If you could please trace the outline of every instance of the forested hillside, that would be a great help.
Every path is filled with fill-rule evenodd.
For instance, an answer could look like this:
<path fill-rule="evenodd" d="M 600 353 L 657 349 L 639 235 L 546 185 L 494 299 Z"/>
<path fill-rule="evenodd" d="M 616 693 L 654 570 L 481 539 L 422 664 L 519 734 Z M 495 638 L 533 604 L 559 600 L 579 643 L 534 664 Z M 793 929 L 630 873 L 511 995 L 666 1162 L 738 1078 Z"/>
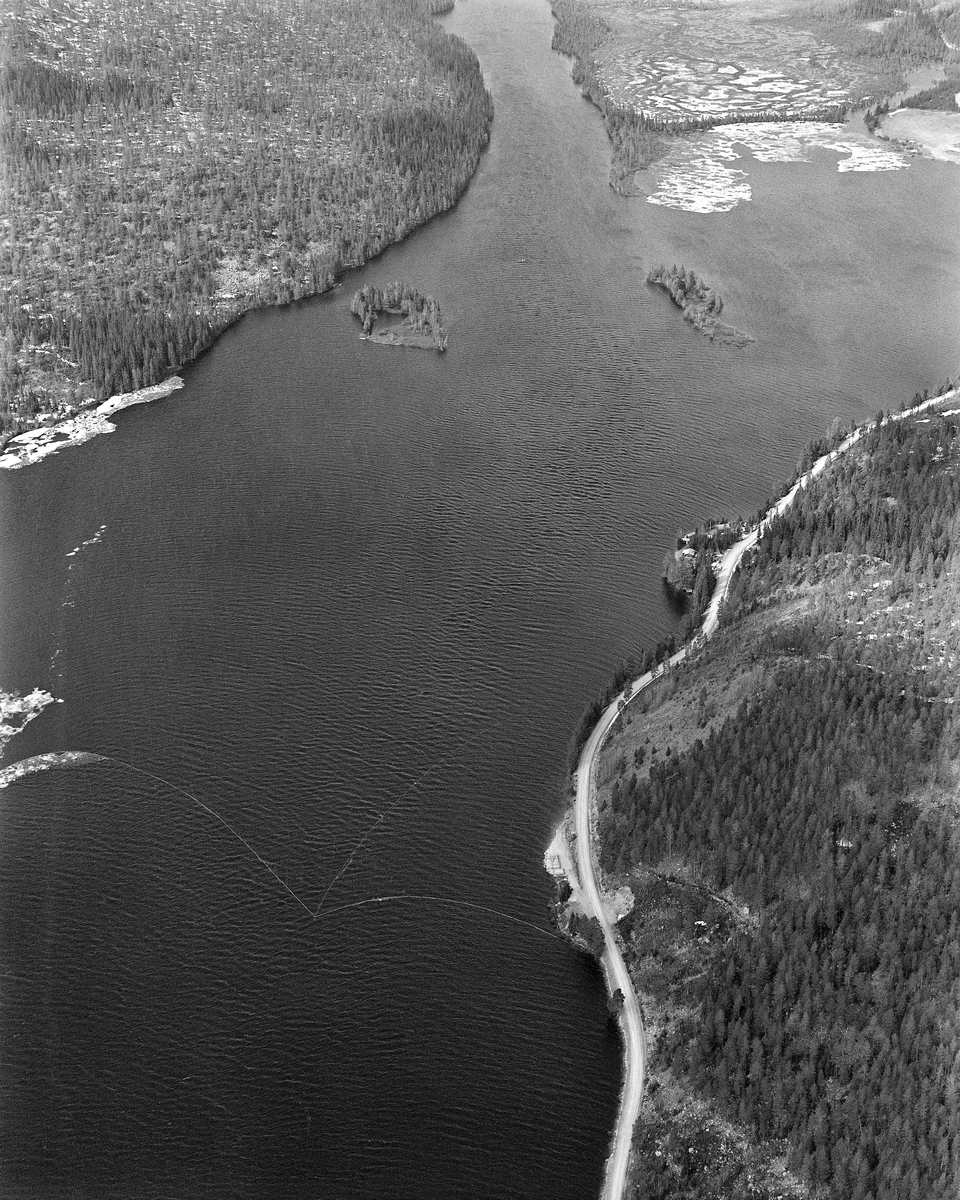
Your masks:
<path fill-rule="evenodd" d="M 635 1138 L 634 1195 L 639 1198 L 821 1196 L 837 1200 L 907 1200 L 955 1197 L 960 1170 L 960 826 L 960 758 L 957 667 L 960 657 L 960 422 L 956 414 L 928 415 L 874 428 L 770 527 L 731 591 L 720 631 L 700 658 L 677 669 L 627 711 L 605 759 L 606 782 L 600 796 L 603 863 L 613 885 L 629 882 L 637 904 L 621 925 L 652 1044 L 651 1079 Z"/>
<path fill-rule="evenodd" d="M 445 34 L 430 15 L 451 5 L 437 0 L 14 0 L 6 5 L 0 61 L 4 116 L 0 136 L 3 177 L 2 368 L 0 375 L 0 439 L 84 400 L 149 385 L 192 358 L 241 312 L 253 306 L 287 301 L 326 289 L 339 269 L 362 262 L 457 200 L 488 139 L 493 110 L 475 56 L 461 41 Z"/>

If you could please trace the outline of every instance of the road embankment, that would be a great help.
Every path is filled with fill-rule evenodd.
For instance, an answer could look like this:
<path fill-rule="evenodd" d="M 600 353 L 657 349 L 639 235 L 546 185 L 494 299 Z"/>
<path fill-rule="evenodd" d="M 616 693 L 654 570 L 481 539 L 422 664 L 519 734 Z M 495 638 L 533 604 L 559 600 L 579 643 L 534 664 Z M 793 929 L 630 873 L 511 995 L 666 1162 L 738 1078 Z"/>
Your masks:
<path fill-rule="evenodd" d="M 619 1110 L 605 1173 L 602 1200 L 621 1200 L 626 1191 L 633 1129 L 642 1103 L 647 1057 L 647 1047 L 639 997 L 629 975 L 616 925 L 617 917 L 612 897 L 604 886 L 597 858 L 597 798 L 596 775 L 600 750 L 626 705 L 665 673 L 689 657 L 695 656 L 719 628 L 721 613 L 733 579 L 745 556 L 755 547 L 769 523 L 788 509 L 802 489 L 860 441 L 872 423 L 854 429 L 835 449 L 820 457 L 722 558 L 715 591 L 701 627 L 692 640 L 655 669 L 634 680 L 608 704 L 584 744 L 575 773 L 575 796 L 571 821 L 569 813 L 558 828 L 545 859 L 552 874 L 565 877 L 571 888 L 571 900 L 586 917 L 596 919 L 603 932 L 604 946 L 601 962 L 610 996 L 619 990 L 625 999 L 618 1015 L 624 1042 L 624 1073 Z M 954 387 L 901 412 L 883 418 L 882 424 L 903 420 L 935 406 L 958 399 L 960 388 Z"/>

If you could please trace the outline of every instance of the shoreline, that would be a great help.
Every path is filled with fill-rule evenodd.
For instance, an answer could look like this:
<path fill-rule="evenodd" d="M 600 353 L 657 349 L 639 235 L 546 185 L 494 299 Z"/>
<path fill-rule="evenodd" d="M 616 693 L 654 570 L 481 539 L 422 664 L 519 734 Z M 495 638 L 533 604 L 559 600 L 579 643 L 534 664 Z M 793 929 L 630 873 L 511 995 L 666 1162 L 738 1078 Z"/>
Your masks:
<path fill-rule="evenodd" d="M 40 461 L 66 448 L 80 445 L 101 434 L 114 432 L 117 427 L 109 418 L 125 409 L 166 397 L 185 386 L 181 376 L 173 375 L 162 382 L 130 393 L 120 393 L 68 416 L 53 424 L 39 426 L 12 436 L 0 452 L 0 469 L 11 470 L 19 469 Z"/>
<path fill-rule="evenodd" d="M 446 182 L 445 193 L 431 198 L 437 202 L 421 218 L 401 221 L 388 234 L 383 228 L 370 243 L 367 257 L 352 247 L 343 259 L 335 256 L 318 284 L 305 286 L 303 291 L 286 298 L 267 300 L 258 297 L 256 290 L 236 292 L 225 291 L 223 284 L 213 297 L 208 340 L 187 360 L 167 362 L 160 367 L 166 378 L 132 392 L 82 402 L 76 409 L 52 408 L 34 416 L 37 423 L 0 437 L 0 469 L 16 469 L 33 464 L 67 446 L 81 445 L 99 434 L 113 432 L 116 427 L 108 419 L 114 412 L 166 396 L 185 385 L 180 373 L 220 340 L 244 315 L 265 308 L 280 308 L 328 294 L 339 287 L 351 271 L 360 271 L 390 248 L 398 246 L 438 217 L 454 210 L 466 193 L 489 148 L 495 116 L 490 90 L 476 49 L 458 35 L 450 33 L 440 18 L 448 16 L 455 7 L 455 0 L 443 0 L 439 7 L 429 8 L 426 14 L 433 26 L 450 41 L 460 41 L 472 53 L 487 103 L 486 130 L 478 145 L 472 167 L 461 180 L 454 172 Z M 219 260 L 218 272 L 229 262 L 228 249 L 217 245 L 224 257 Z M 385 340 L 383 344 L 404 344 Z"/>
<path fill-rule="evenodd" d="M 647 1048 L 639 998 L 628 971 L 614 922 L 608 918 L 613 905 L 596 863 L 597 825 L 595 776 L 599 752 L 624 708 L 646 688 L 689 657 L 699 653 L 720 625 L 720 612 L 731 583 L 745 555 L 754 548 L 770 522 L 787 510 L 798 494 L 832 462 L 853 447 L 876 422 L 871 421 L 856 427 L 839 445 L 816 460 L 733 546 L 723 554 L 715 591 L 700 628 L 686 644 L 652 670 L 636 678 L 611 700 L 594 726 L 581 751 L 574 774 L 575 799 L 563 814 L 544 857 L 544 868 L 556 879 L 564 878 L 584 915 L 596 919 L 604 934 L 604 948 L 601 963 L 609 997 L 619 989 L 625 1000 L 617 1015 L 624 1043 L 624 1069 L 618 1112 L 605 1169 L 602 1200 L 623 1200 L 632 1150 L 633 1129 L 643 1101 Z M 881 425 L 899 421 L 960 396 L 959 384 L 908 408 L 882 417 Z"/>

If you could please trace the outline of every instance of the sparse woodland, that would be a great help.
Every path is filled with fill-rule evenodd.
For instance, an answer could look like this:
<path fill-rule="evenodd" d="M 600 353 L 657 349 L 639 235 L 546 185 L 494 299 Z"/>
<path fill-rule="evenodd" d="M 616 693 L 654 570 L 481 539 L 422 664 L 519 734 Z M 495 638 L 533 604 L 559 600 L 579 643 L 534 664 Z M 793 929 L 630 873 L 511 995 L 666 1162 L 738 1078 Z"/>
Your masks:
<path fill-rule="evenodd" d="M 0 439 L 85 401 L 154 383 L 200 353 L 238 314 L 254 306 L 286 302 L 326 289 L 341 269 L 359 264 L 458 199 L 488 139 L 493 110 L 475 55 L 459 40 L 446 35 L 429 14 L 451 6 L 441 0 L 90 0 L 14 0 L 0 49 L 3 108 L 0 151 L 3 166 L 2 363 L 0 374 Z"/>

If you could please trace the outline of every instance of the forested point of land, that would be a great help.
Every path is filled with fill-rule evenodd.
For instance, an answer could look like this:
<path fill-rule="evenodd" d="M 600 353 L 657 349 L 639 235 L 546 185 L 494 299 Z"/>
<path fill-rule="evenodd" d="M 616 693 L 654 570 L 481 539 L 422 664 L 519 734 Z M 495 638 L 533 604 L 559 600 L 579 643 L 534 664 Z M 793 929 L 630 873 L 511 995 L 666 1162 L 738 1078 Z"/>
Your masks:
<path fill-rule="evenodd" d="M 3 366 L 0 372 L 0 441 L 87 401 L 153 384 L 192 359 L 241 313 L 254 306 L 286 302 L 325 290 L 343 268 L 358 265 L 457 200 L 488 141 L 493 107 L 473 51 L 440 28 L 429 14 L 449 9 L 449 0 L 64 0 L 12 0 L 4 23 L 0 56 L 4 117 L 0 132 L 3 173 Z"/>
<path fill-rule="evenodd" d="M 877 423 L 771 523 L 733 583 L 718 632 L 699 657 L 670 672 L 624 711 L 600 767 L 600 840 L 609 886 L 630 885 L 637 903 L 620 928 L 649 1031 L 649 1088 L 636 1132 L 631 1196 L 639 1200 L 822 1197 L 826 1200 L 948 1200 L 960 1176 L 960 820 L 960 417 L 930 410 L 899 422 Z"/>

